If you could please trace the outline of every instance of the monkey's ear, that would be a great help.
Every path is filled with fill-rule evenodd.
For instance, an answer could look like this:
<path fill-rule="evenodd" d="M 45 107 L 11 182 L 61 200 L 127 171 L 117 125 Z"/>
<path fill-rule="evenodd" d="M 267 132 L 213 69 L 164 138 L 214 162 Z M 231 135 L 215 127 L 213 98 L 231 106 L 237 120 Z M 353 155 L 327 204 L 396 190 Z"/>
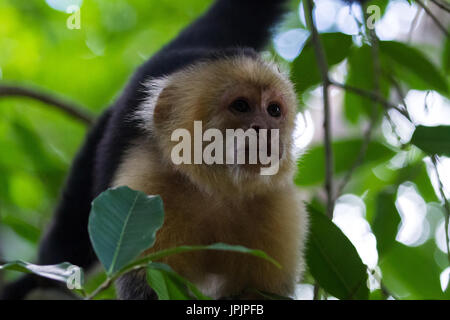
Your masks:
<path fill-rule="evenodd" d="M 173 107 L 172 107 L 174 103 L 172 95 L 173 89 L 169 86 L 165 86 L 159 94 L 153 110 L 153 122 L 155 126 L 164 126 L 172 117 Z"/>
<path fill-rule="evenodd" d="M 136 118 L 141 121 L 145 129 L 150 130 L 156 126 L 161 124 L 166 121 L 170 116 L 171 109 L 170 94 L 171 91 L 169 78 L 159 78 L 153 79 L 144 84 L 147 92 L 147 98 L 141 105 L 136 113 Z"/>

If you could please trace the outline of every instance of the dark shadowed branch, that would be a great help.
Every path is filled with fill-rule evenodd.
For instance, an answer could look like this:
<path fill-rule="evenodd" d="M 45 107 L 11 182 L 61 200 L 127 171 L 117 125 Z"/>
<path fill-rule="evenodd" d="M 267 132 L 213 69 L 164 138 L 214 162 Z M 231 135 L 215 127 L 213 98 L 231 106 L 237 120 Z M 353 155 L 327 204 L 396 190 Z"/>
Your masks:
<path fill-rule="evenodd" d="M 80 121 L 89 125 L 93 124 L 96 116 L 93 115 L 84 108 L 81 107 L 76 104 L 54 96 L 53 94 L 46 93 L 32 89 L 19 86 L 5 85 L 0 85 L 0 98 L 5 97 L 24 97 L 33 99 L 44 103 L 55 108 Z"/>
<path fill-rule="evenodd" d="M 341 88 L 345 90 L 368 98 L 379 103 L 384 107 L 387 109 L 394 109 L 399 112 L 406 117 L 409 118 L 409 115 L 406 110 L 404 110 L 400 108 L 394 104 L 385 99 L 380 95 L 375 92 L 366 90 L 356 87 L 330 80 L 330 84 L 337 87 Z"/>
<path fill-rule="evenodd" d="M 415 0 L 416 3 L 421 7 L 422 7 L 427 14 L 433 21 L 438 28 L 445 34 L 447 38 L 450 38 L 450 34 L 447 30 L 446 28 L 438 19 L 428 7 L 420 0 Z"/>
<path fill-rule="evenodd" d="M 450 242 L 448 231 L 449 231 L 450 213 L 450 205 L 448 200 L 445 194 L 441 178 L 440 177 L 437 166 L 438 160 L 437 156 L 435 155 L 434 155 L 430 157 L 433 164 L 437 179 L 438 183 L 438 188 L 444 205 L 445 213 L 445 229 L 444 231 L 446 239 L 447 255 L 449 264 L 450 266 L 450 245 L 449 240 Z"/>
<path fill-rule="evenodd" d="M 440 0 L 431 0 L 432 4 L 433 3 L 440 8 L 448 13 L 450 13 L 450 7 L 449 5 L 439 1 Z"/>
<path fill-rule="evenodd" d="M 404 92 L 401 87 L 400 83 L 391 75 L 388 75 L 387 77 L 394 87 L 395 90 L 403 106 L 404 113 L 402 113 L 409 121 L 413 123 L 413 122 L 410 115 L 409 114 L 405 99 L 406 96 Z"/>
<path fill-rule="evenodd" d="M 328 65 L 323 47 L 314 21 L 312 12 L 313 6 L 312 0 L 307 0 L 303 2 L 306 21 L 311 33 L 311 38 L 314 48 L 318 66 L 321 74 L 323 85 L 322 84 L 323 92 L 324 114 L 323 129 L 324 127 L 324 139 L 326 166 L 325 171 L 326 175 L 325 188 L 327 195 L 327 215 L 332 219 L 334 207 L 333 171 L 334 163 L 333 158 L 333 154 L 331 140 L 331 114 L 329 96 L 329 89 L 330 81 L 328 73 Z"/>
<path fill-rule="evenodd" d="M 374 127 L 377 119 L 378 111 L 378 104 L 375 99 L 371 105 L 371 112 L 369 124 L 364 133 L 363 141 L 357 157 L 337 188 L 336 194 L 336 198 L 338 198 L 350 180 L 352 176 L 355 171 L 363 162 L 367 152 L 368 147 L 370 143 Z M 381 97 L 380 87 L 381 67 L 379 57 L 379 52 L 378 39 L 373 29 L 365 28 L 368 35 L 369 40 L 371 44 L 371 51 L 373 64 L 374 86 L 374 96 Z M 363 20 L 367 21 L 367 17 Z"/>

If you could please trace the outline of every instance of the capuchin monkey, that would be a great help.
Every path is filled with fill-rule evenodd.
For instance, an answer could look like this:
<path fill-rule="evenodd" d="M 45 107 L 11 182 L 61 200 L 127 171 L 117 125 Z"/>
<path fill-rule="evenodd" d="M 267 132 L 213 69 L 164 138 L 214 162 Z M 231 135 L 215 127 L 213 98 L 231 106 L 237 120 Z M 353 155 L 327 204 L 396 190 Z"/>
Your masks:
<path fill-rule="evenodd" d="M 303 253 L 308 220 L 299 200 L 293 181 L 295 162 L 292 152 L 292 139 L 297 103 L 292 83 L 273 63 L 263 60 L 258 53 L 269 41 L 271 28 L 280 20 L 288 1 L 282 0 L 217 0 L 206 13 L 195 21 L 139 68 L 119 98 L 99 119 L 88 135 L 73 164 L 52 223 L 41 242 L 37 263 L 43 266 L 67 261 L 89 270 L 97 261 L 89 239 L 87 224 L 93 199 L 108 188 L 124 185 L 151 195 L 160 195 L 163 200 L 165 212 L 165 222 L 157 234 L 155 245 L 145 253 L 182 245 L 207 245 L 219 242 L 263 250 L 281 264 L 281 269 L 262 259 L 237 253 L 221 251 L 201 251 L 170 256 L 162 261 L 214 298 L 259 298 L 250 292 L 254 289 L 284 296 L 292 295 L 295 285 L 301 277 L 304 266 Z M 261 175 L 259 169 L 265 165 L 227 164 L 173 164 L 172 149 L 178 142 L 172 140 L 172 133 L 181 127 L 193 135 L 194 121 L 202 121 L 203 129 L 214 128 L 225 134 L 226 129 L 253 129 L 257 135 L 264 130 L 278 129 L 279 142 L 278 167 L 274 175 Z M 136 271 L 123 276 L 116 282 L 119 299 L 157 299 L 156 295 L 147 284 L 144 272 Z M 31 274 L 6 287 L 2 297 L 6 299 L 20 299 L 36 287 L 55 286 L 54 282 Z M 271 141 L 266 148 L 273 153 Z"/>

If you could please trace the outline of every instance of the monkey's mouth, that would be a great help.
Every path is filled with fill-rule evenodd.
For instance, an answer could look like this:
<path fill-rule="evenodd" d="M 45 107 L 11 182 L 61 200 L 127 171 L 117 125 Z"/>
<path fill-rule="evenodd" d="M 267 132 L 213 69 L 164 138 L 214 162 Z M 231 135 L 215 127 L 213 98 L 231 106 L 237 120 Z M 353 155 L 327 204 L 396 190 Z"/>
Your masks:
<path fill-rule="evenodd" d="M 284 149 L 281 144 L 274 147 L 269 143 L 261 147 L 259 146 L 253 148 L 248 143 L 241 147 L 237 146 L 234 150 L 234 158 L 232 162 L 228 161 L 227 164 L 232 166 L 232 168 L 238 168 L 252 174 L 262 175 L 262 170 L 266 170 L 270 168 L 277 168 L 270 174 L 263 174 L 264 175 L 272 175 L 277 173 L 280 163 L 283 159 Z"/>

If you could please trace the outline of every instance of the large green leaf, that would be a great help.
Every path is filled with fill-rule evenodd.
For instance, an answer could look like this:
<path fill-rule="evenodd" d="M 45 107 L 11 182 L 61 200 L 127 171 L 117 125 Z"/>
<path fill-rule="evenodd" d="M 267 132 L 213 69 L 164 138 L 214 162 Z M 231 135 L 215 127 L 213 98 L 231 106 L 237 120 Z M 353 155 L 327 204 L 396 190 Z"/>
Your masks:
<path fill-rule="evenodd" d="M 450 38 L 447 38 L 445 42 L 445 43 L 442 55 L 442 63 L 445 75 L 447 75 L 447 77 L 450 73 Z"/>
<path fill-rule="evenodd" d="M 413 163 L 402 168 L 397 171 L 397 176 L 394 182 L 396 186 L 408 181 L 412 181 L 416 186 L 419 192 L 423 199 L 427 202 L 435 202 L 439 201 L 427 171 L 425 163 L 421 159 L 421 161 L 417 163 Z"/>
<path fill-rule="evenodd" d="M 383 16 L 386 10 L 388 3 L 389 5 L 389 0 L 370 0 L 365 2 L 365 7 L 368 7 L 373 5 L 378 7 L 378 9 L 380 9 L 381 16 L 380 19 Z"/>
<path fill-rule="evenodd" d="M 84 278 L 83 274 L 83 270 L 77 266 L 66 262 L 60 264 L 52 265 L 37 265 L 33 264 L 20 260 L 16 261 L 10 262 L 4 265 L 0 265 L 0 270 L 6 270 L 17 271 L 25 273 L 31 273 L 50 279 L 62 282 L 66 284 L 74 278 L 74 271 L 79 272 L 78 276 L 79 276 L 80 285 L 83 285 Z"/>
<path fill-rule="evenodd" d="M 349 55 L 348 60 L 348 73 L 346 81 L 347 85 L 360 88 L 369 91 L 373 91 L 375 88 L 375 79 L 373 57 L 371 46 L 363 45 L 362 47 L 354 48 Z M 372 108 L 376 107 L 371 99 L 361 95 L 347 91 L 345 91 L 344 102 L 344 112 L 347 120 L 355 124 L 363 114 L 372 115 Z M 380 87 L 382 96 L 386 98 L 388 96 L 390 84 L 385 79 L 380 77 Z"/>
<path fill-rule="evenodd" d="M 385 69 L 389 70 L 393 69 L 395 74 L 412 88 L 422 90 L 435 90 L 445 95 L 448 95 L 448 84 L 446 79 L 435 65 L 429 61 L 423 53 L 415 48 L 404 43 L 393 41 L 381 41 L 379 44 L 381 55 Z"/>
<path fill-rule="evenodd" d="M 17 234 L 31 243 L 37 243 L 40 237 L 41 232 L 40 229 L 35 226 L 27 221 L 18 217 L 11 215 L 5 215 L 0 221 L 4 225 L 9 227 Z"/>
<path fill-rule="evenodd" d="M 109 275 L 112 275 L 131 262 L 145 250 L 153 246 L 155 239 L 157 230 L 161 228 L 164 216 L 162 199 L 158 196 L 149 196 L 141 192 L 133 190 L 125 186 L 107 190 L 98 196 L 93 202 L 92 209 L 90 215 L 88 228 L 91 241 L 98 257 Z"/>
<path fill-rule="evenodd" d="M 362 262 L 355 248 L 350 241 L 343 233 L 330 219 L 309 204 L 308 209 L 310 216 L 310 232 L 306 250 L 306 257 L 308 268 L 315 279 L 322 288 L 332 295 L 340 299 L 368 299 L 369 291 L 366 284 L 368 276 L 366 267 Z"/>
<path fill-rule="evenodd" d="M 303 157 L 299 159 L 298 166 L 298 172 L 295 178 L 295 184 L 302 186 L 307 186 L 317 184 L 323 181 L 325 177 L 325 166 L 324 149 L 323 145 L 318 145 L 307 151 Z M 335 173 L 338 174 L 342 173 L 350 169 L 353 163 L 358 157 L 362 143 L 362 139 L 347 139 L 333 142 L 334 160 Z M 369 164 L 373 165 L 388 160 L 394 155 L 393 151 L 384 145 L 376 141 L 370 141 L 366 154 L 364 158 L 363 164 Z"/>
<path fill-rule="evenodd" d="M 398 227 L 401 220 L 399 215 L 395 206 L 395 190 L 388 189 L 378 194 L 376 201 L 376 211 L 374 219 L 372 223 L 372 230 L 377 240 L 377 248 L 380 257 L 384 255 L 394 243 L 398 231 Z"/>
<path fill-rule="evenodd" d="M 292 62 L 291 77 L 295 85 L 297 92 L 301 93 L 310 87 L 318 84 L 322 81 L 317 62 L 314 48 L 310 39 L 298 57 Z M 341 33 L 328 33 L 326 34 L 321 34 L 320 36 L 326 55 L 329 66 L 332 66 L 340 62 L 346 58 L 352 45 L 352 37 Z"/>
<path fill-rule="evenodd" d="M 212 299 L 204 295 L 190 282 L 179 275 L 169 266 L 165 264 L 153 262 L 147 268 L 147 281 L 151 288 L 157 293 L 159 300 L 191 300 L 194 298 L 200 300 L 208 300 Z"/>
<path fill-rule="evenodd" d="M 427 153 L 431 155 L 435 154 L 439 155 L 443 155 L 450 156 L 450 126 L 437 126 L 435 127 L 417 126 L 412 136 L 411 143 L 415 145 Z"/>
<path fill-rule="evenodd" d="M 30 163 L 26 170 L 32 170 L 33 174 L 45 182 L 43 186 L 55 196 L 58 194 L 62 180 L 63 180 L 66 168 L 58 157 L 56 157 L 54 151 L 50 152 L 48 147 L 49 143 L 44 143 L 45 139 L 41 137 L 30 128 L 26 121 L 22 120 L 14 120 L 11 124 L 14 134 L 17 146 L 26 156 L 29 159 Z"/>
<path fill-rule="evenodd" d="M 443 293 L 440 284 L 440 274 L 443 270 L 440 269 L 436 263 L 434 258 L 438 249 L 434 243 L 434 239 L 418 247 L 409 247 L 397 242 L 394 243 L 391 248 L 380 261 L 380 267 L 382 272 L 384 285 L 396 296 L 402 299 L 450 299 L 450 291 L 448 288 L 446 293 Z"/>

